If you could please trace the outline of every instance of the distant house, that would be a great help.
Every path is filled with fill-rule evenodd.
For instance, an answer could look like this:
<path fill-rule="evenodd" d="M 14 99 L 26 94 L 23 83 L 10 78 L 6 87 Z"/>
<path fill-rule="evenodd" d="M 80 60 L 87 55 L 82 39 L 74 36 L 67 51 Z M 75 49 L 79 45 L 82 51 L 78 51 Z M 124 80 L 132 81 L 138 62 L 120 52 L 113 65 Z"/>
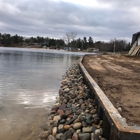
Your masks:
<path fill-rule="evenodd" d="M 42 48 L 46 48 L 46 50 L 49 45 L 49 42 L 45 41 L 46 42 L 42 43 Z"/>
<path fill-rule="evenodd" d="M 135 56 L 133 55 L 140 55 L 140 32 L 136 32 L 138 33 L 133 34 L 132 39 L 131 46 L 132 44 L 131 50 L 130 48 L 129 55 Z"/>
<path fill-rule="evenodd" d="M 88 48 L 87 51 L 90 52 L 98 53 L 99 51 L 99 49 L 95 48 Z"/>
<path fill-rule="evenodd" d="M 57 46 L 51 46 L 48 48 L 53 49 L 57 49 Z"/>
<path fill-rule="evenodd" d="M 64 50 L 68 51 L 72 51 L 72 48 L 70 47 L 64 47 Z"/>

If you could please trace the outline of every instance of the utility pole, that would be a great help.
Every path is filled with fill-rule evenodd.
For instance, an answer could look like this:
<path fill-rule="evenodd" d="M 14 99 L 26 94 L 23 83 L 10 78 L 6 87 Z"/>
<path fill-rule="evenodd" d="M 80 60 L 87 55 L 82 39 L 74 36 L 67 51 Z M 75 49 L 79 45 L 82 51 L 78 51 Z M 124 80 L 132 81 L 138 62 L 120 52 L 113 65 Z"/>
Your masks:
<path fill-rule="evenodd" d="M 114 38 L 114 55 L 115 53 L 115 49 L 116 45 L 115 47 L 116 43 L 115 45 L 116 38 Z"/>
<path fill-rule="evenodd" d="M 82 51 L 83 49 L 83 39 L 82 41 Z"/>

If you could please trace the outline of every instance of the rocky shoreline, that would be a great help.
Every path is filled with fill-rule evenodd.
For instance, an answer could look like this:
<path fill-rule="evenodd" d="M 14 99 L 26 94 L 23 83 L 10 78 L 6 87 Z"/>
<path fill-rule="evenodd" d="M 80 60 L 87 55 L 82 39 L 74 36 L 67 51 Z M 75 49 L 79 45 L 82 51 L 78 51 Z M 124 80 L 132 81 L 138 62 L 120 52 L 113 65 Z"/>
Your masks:
<path fill-rule="evenodd" d="M 55 105 L 53 106 L 49 115 L 49 120 L 43 129 L 39 136 L 40 140 L 106 140 L 106 139 L 102 137 L 103 133 L 103 131 L 102 126 L 103 122 L 99 117 L 97 113 L 97 106 L 94 99 L 90 98 L 89 90 L 85 84 L 84 85 L 83 77 L 82 75 L 78 64 L 74 64 L 65 74 L 62 78 L 61 86 L 59 92 L 59 96 L 57 100 Z"/>

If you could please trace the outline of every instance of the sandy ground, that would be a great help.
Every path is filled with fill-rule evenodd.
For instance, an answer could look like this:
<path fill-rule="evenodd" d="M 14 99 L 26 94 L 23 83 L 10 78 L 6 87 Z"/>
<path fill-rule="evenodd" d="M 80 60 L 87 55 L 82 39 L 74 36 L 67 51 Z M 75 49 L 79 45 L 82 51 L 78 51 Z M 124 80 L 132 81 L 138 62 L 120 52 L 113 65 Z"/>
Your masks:
<path fill-rule="evenodd" d="M 126 118 L 128 124 L 131 125 L 139 125 L 140 127 L 140 56 L 138 57 L 127 57 L 120 55 L 103 55 L 95 56 L 89 55 L 91 56 L 85 56 L 83 62 L 83 64 L 89 73 L 97 83 L 111 101 L 116 108 L 121 107 L 122 111 L 119 111 L 121 115 Z"/>

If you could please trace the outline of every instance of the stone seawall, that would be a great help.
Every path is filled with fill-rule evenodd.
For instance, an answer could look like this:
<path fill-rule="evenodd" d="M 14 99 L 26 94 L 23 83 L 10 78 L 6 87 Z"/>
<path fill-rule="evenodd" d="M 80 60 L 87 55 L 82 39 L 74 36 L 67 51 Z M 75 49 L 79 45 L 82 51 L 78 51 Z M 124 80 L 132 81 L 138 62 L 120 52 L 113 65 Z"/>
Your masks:
<path fill-rule="evenodd" d="M 95 101 L 90 95 L 90 91 L 86 85 L 85 84 L 78 64 L 74 64 L 65 74 L 62 78 L 61 85 L 59 92 L 59 96 L 57 100 L 55 105 L 52 108 L 49 116 L 49 120 L 45 126 L 44 127 L 42 132 L 40 133 L 39 138 L 41 140 L 106 140 L 103 136 L 103 132 L 102 125 L 103 127 L 103 122 L 99 117 L 97 113 L 97 109 L 98 107 Z"/>

